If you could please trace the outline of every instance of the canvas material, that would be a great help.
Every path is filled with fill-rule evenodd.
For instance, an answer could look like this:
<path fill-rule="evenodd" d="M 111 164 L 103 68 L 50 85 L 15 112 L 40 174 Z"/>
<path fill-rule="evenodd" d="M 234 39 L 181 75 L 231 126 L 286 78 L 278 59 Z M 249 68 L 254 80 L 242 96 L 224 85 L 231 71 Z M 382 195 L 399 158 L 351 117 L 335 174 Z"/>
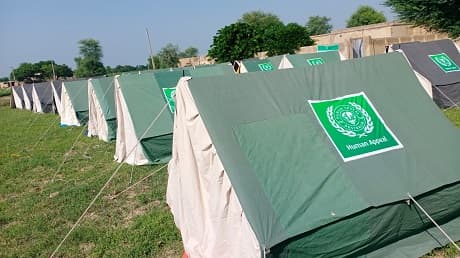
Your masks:
<path fill-rule="evenodd" d="M 32 110 L 33 106 L 32 99 L 32 85 L 30 84 L 26 84 L 22 86 L 21 87 L 23 91 L 24 103 L 24 105 L 25 109 L 30 110 Z"/>
<path fill-rule="evenodd" d="M 40 100 L 36 91 L 35 87 L 33 87 L 32 94 L 33 104 L 33 108 L 31 109 L 35 112 L 39 113 L 43 113 L 42 106 L 40 102 Z"/>
<path fill-rule="evenodd" d="M 117 121 L 116 144 L 115 153 L 114 157 L 117 162 L 123 162 L 127 163 L 131 165 L 146 165 L 151 163 L 146 157 L 142 149 L 142 146 L 137 142 L 141 140 L 136 136 L 132 120 L 124 98 L 120 86 L 118 79 L 119 76 L 116 76 L 114 80 L 115 88 L 115 101 L 117 117 Z"/>
<path fill-rule="evenodd" d="M 443 70 L 431 57 L 442 54 L 447 56 L 450 60 L 456 64 L 457 68 L 460 63 L 460 54 L 454 43 L 449 39 L 444 39 L 442 40 L 438 40 L 426 42 L 413 42 L 397 44 L 393 45 L 392 48 L 403 52 L 407 59 L 410 63 L 412 68 L 429 80 L 433 87 L 432 92 L 433 99 L 438 106 L 442 108 L 446 108 L 460 104 L 460 73 L 459 69 L 454 69 L 458 71 L 452 71 L 448 72 Z"/>
<path fill-rule="evenodd" d="M 172 158 L 168 165 L 168 174 L 167 201 L 173 214 L 176 225 L 180 231 L 185 251 L 189 257 L 260 257 L 261 251 L 254 234 L 239 203 L 238 199 L 222 165 L 194 103 L 193 98 L 188 90 L 187 79 L 183 78 L 179 82 L 176 95 L 177 109 L 175 119 Z"/>
<path fill-rule="evenodd" d="M 88 134 L 89 137 L 94 136 L 98 136 L 99 139 L 107 142 L 109 141 L 108 136 L 108 127 L 103 113 L 97 97 L 93 87 L 92 79 L 88 79 L 88 101 L 89 105 Z"/>
<path fill-rule="evenodd" d="M 58 113 L 59 115 L 62 111 L 61 96 L 60 92 L 62 91 L 62 82 L 60 81 L 51 81 L 52 85 L 53 95 L 56 107 Z"/>
<path fill-rule="evenodd" d="M 324 62 L 325 63 L 336 62 L 340 62 L 341 60 L 339 53 L 336 51 L 333 51 L 329 52 L 312 53 L 306 54 L 301 54 L 285 55 L 279 66 L 279 69 L 298 68 L 310 67 L 311 66 L 308 61 L 310 59 L 321 58 Z"/>
<path fill-rule="evenodd" d="M 72 102 L 67 92 L 67 90 L 64 84 L 64 82 L 62 87 L 61 94 L 61 112 L 59 113 L 61 122 L 60 123 L 61 125 L 68 126 L 79 126 L 81 125 L 78 119 L 77 120 L 76 112 L 72 104 Z"/>
<path fill-rule="evenodd" d="M 298 235 L 333 223 L 353 214 L 366 211 L 369 207 L 384 205 L 407 199 L 407 191 L 416 196 L 458 181 L 458 157 L 455 150 L 460 143 L 459 132 L 442 114 L 421 88 L 415 76 L 401 54 L 395 53 L 343 62 L 328 63 L 308 69 L 294 69 L 269 73 L 251 73 L 235 77 L 226 76 L 217 78 L 195 79 L 190 80 L 189 87 L 203 121 L 249 221 L 261 245 L 270 247 Z M 365 92 L 392 130 L 406 147 L 347 163 L 341 160 L 308 107 L 307 99 L 330 99 L 362 91 Z M 336 198 L 344 198 L 342 202 L 336 202 Z M 313 144 L 317 149 L 310 149 Z"/>
<path fill-rule="evenodd" d="M 13 86 L 13 92 L 12 90 L 13 96 L 13 100 L 14 98 L 15 105 L 17 109 L 22 109 L 24 108 L 23 103 L 23 94 L 22 87 L 18 86 Z"/>

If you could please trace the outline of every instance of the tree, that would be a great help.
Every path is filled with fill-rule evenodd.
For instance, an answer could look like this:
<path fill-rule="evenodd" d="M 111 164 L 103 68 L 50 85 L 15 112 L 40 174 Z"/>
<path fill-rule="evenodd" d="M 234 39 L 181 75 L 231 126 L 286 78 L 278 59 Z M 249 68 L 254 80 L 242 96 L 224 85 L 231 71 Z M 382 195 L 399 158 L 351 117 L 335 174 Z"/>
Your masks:
<path fill-rule="evenodd" d="M 331 19 L 331 18 L 324 16 L 311 16 L 306 24 L 306 27 L 309 33 L 309 35 L 315 35 L 326 34 L 331 32 L 333 26 L 329 23 Z"/>
<path fill-rule="evenodd" d="M 274 14 L 270 13 L 266 13 L 262 11 L 251 11 L 253 12 L 248 12 L 243 14 L 242 16 L 243 17 L 238 20 L 238 22 L 250 24 L 263 31 L 273 26 L 283 24 L 281 20 Z"/>
<path fill-rule="evenodd" d="M 460 2 L 457 0 L 429 1 L 409 0 L 387 0 L 383 3 L 387 6 L 391 7 L 394 12 L 397 13 L 399 18 L 404 21 L 412 23 L 419 26 L 423 26 L 431 30 L 435 30 L 448 33 L 451 37 L 455 38 L 460 36 L 460 21 L 459 17 L 460 9 Z"/>
<path fill-rule="evenodd" d="M 102 49 L 98 41 L 94 39 L 83 39 L 78 42 L 80 46 L 79 47 L 79 52 L 80 56 L 74 59 L 77 65 L 76 71 L 75 72 L 75 76 L 80 78 L 85 77 L 89 77 L 101 75 L 105 75 L 105 68 L 101 61 L 102 56 L 103 58 Z"/>
<path fill-rule="evenodd" d="M 178 45 L 174 45 L 174 44 L 169 43 L 164 47 L 163 47 L 157 55 L 160 61 L 160 63 L 159 67 L 156 66 L 156 64 L 155 64 L 156 68 L 165 68 L 177 67 L 179 62 L 179 49 Z"/>
<path fill-rule="evenodd" d="M 10 80 L 8 77 L 2 77 L 1 79 L 0 77 L 0 82 L 6 82 Z"/>
<path fill-rule="evenodd" d="M 181 58 L 194 57 L 198 55 L 198 49 L 194 47 L 190 47 L 186 49 L 183 52 L 179 53 L 179 57 Z"/>
<path fill-rule="evenodd" d="M 56 77 L 72 77 L 73 73 L 71 69 L 65 64 L 60 65 L 54 63 L 51 59 L 46 61 L 40 61 L 36 63 L 21 63 L 18 68 L 14 69 L 12 73 L 14 72 L 15 76 L 18 81 L 22 81 L 26 80 L 29 81 L 33 78 L 44 79 L 53 79 L 53 67 L 54 65 L 54 69 Z M 50 64 L 53 62 L 53 66 Z"/>
<path fill-rule="evenodd" d="M 369 6 L 360 6 L 352 15 L 347 22 L 347 28 L 365 25 L 374 24 L 383 22 L 387 21 L 383 13 L 381 12 L 376 11 L 376 10 Z"/>
<path fill-rule="evenodd" d="M 218 63 L 227 62 L 249 58 L 252 58 L 259 49 L 259 42 L 260 34 L 258 37 L 256 29 L 254 26 L 247 23 L 238 22 L 221 28 L 213 38 L 213 42 L 208 53 L 209 57 L 215 58 Z"/>
<path fill-rule="evenodd" d="M 253 26 L 255 30 L 256 38 L 258 44 L 256 50 L 256 52 L 262 51 L 266 50 L 267 46 L 267 42 L 268 38 L 264 37 L 267 31 L 274 27 L 282 26 L 283 22 L 279 18 L 279 17 L 274 14 L 270 13 L 266 13 L 262 11 L 254 11 L 248 12 L 243 14 L 241 18 L 237 21 L 239 22 L 248 24 Z"/>
<path fill-rule="evenodd" d="M 272 27 L 266 31 L 265 35 L 264 35 L 267 40 L 266 45 L 267 56 L 286 54 L 294 54 L 296 50 L 303 46 L 313 45 L 314 41 L 310 38 L 308 30 L 304 27 L 296 23 L 290 23 L 286 25 L 279 25 Z"/>

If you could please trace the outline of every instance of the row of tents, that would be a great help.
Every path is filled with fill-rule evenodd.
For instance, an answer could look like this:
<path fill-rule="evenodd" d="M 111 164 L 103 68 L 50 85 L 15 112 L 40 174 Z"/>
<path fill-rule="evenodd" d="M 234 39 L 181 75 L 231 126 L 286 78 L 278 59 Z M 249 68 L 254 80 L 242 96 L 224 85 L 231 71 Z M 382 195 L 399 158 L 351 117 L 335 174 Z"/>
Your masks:
<path fill-rule="evenodd" d="M 460 145 L 460 131 L 443 116 L 438 107 L 458 107 L 460 100 L 460 53 L 450 40 L 394 45 L 394 53 L 351 60 L 342 60 L 336 51 L 299 55 L 288 55 L 260 60 L 245 60 L 234 63 L 163 71 L 128 73 L 116 76 L 79 81 L 61 82 L 60 109 L 61 125 L 82 125 L 88 119 L 88 135 L 116 141 L 115 160 L 140 165 L 168 162 L 167 200 L 181 234 L 185 250 L 189 257 L 418 257 L 449 241 L 422 211 L 421 207 L 456 240 L 460 240 L 460 169 L 457 150 Z M 14 102 L 27 94 L 27 85 L 13 90 Z M 51 82 L 52 93 L 58 92 L 59 83 Z M 55 95 L 53 105 L 59 106 Z"/>

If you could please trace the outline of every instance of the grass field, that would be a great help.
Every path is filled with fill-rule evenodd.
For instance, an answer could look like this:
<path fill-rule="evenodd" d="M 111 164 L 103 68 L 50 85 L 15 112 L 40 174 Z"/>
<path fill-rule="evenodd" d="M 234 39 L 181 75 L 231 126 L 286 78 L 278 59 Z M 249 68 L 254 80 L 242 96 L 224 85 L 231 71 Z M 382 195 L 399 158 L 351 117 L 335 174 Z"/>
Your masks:
<path fill-rule="evenodd" d="M 0 107 L 0 257 L 45 257 L 50 255 L 113 172 L 118 165 L 113 159 L 114 145 L 80 135 L 85 132 L 79 127 L 60 128 L 57 116 L 49 114 L 35 114 L 28 111 L 12 110 L 7 107 Z M 115 199 L 109 198 L 126 188 L 129 184 L 157 170 L 159 166 L 132 167 L 125 164 L 81 223 L 62 246 L 57 257 L 180 257 L 182 250 L 181 240 L 165 200 L 167 177 L 167 170 L 164 168 L 142 183 Z M 455 257 L 459 255 L 452 246 L 431 252 L 427 257 Z M 448 117 L 460 127 L 460 109 L 445 112 Z M 66 160 L 61 169 L 57 170 L 65 158 Z M 75 141 L 75 147 L 70 150 Z"/>
<path fill-rule="evenodd" d="M 83 133 L 81 128 L 60 128 L 56 115 L 42 115 L 20 110 L 12 110 L 6 107 L 0 107 L 0 257 L 45 257 L 50 255 L 93 198 L 118 166 L 113 160 L 114 144 L 105 143 L 94 138 L 80 137 L 73 149 L 68 151 L 79 135 Z M 179 257 L 182 251 L 181 239 L 165 201 L 167 170 L 163 169 L 147 180 L 113 200 L 108 197 L 128 187 L 132 176 L 132 183 L 154 171 L 159 167 L 152 166 L 134 167 L 124 165 L 112 182 L 90 210 L 85 218 L 64 243 L 56 256 L 61 257 L 80 257 L 93 256 L 116 257 Z M 54 174 L 66 156 L 67 160 L 53 181 Z M 49 133 L 40 141 L 43 134 L 50 126 Z"/>

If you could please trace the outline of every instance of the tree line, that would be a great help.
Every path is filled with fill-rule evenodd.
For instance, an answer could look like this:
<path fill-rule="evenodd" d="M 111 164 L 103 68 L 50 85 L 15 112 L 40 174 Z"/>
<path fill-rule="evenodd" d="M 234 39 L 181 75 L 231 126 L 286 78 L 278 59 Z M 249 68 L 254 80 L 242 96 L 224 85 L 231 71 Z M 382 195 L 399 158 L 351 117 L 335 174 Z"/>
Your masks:
<path fill-rule="evenodd" d="M 310 16 L 304 26 L 294 23 L 284 24 L 275 14 L 258 11 L 253 11 L 244 14 L 234 23 L 219 29 L 213 38 L 213 42 L 207 55 L 219 62 L 229 62 L 253 57 L 258 52 L 265 51 L 268 56 L 293 53 L 301 47 L 315 44 L 310 36 L 330 33 L 333 27 L 330 23 L 331 18 L 326 16 Z M 71 77 L 84 78 L 105 75 L 112 75 L 127 72 L 152 68 L 150 56 L 146 59 L 148 63 L 134 66 L 128 65 L 118 65 L 114 67 L 104 66 L 102 62 L 102 48 L 96 39 L 84 39 L 79 41 L 79 56 L 75 58 L 76 68 L 74 72 L 65 64 L 59 65 L 54 63 L 54 75 L 52 71 L 52 61 L 41 61 L 37 63 L 23 63 L 17 68 L 13 70 L 10 77 L 20 81 L 40 78 L 44 80 L 51 79 L 55 76 L 61 78 Z M 460 22 L 457 18 L 460 4 L 457 0 L 444 0 L 438 3 L 430 1 L 404 0 L 385 0 L 383 4 L 391 8 L 397 14 L 399 19 L 428 29 L 447 33 L 452 37 L 460 37 Z M 153 62 L 156 69 L 162 68 L 177 67 L 180 58 L 198 56 L 198 49 L 192 46 L 180 52 L 179 46 L 169 43 L 153 56 Z M 350 17 L 346 23 L 347 28 L 384 22 L 387 20 L 382 12 L 377 11 L 369 6 L 360 6 Z M 0 78 L 4 80 L 9 78 Z"/>

